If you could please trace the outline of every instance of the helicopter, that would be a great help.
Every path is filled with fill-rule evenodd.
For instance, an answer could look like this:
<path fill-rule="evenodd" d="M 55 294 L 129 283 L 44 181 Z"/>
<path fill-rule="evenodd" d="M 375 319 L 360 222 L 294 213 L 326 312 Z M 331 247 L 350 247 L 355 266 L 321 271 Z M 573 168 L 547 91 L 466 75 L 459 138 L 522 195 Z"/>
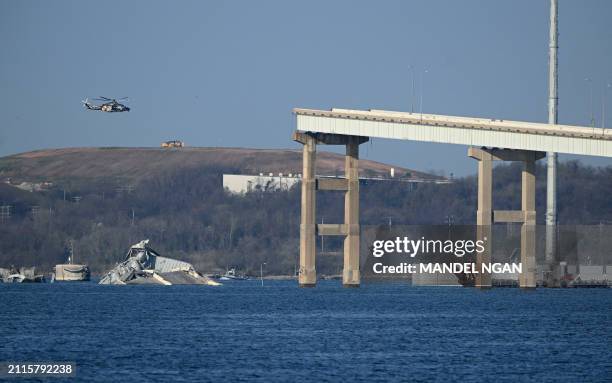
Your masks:
<path fill-rule="evenodd" d="M 128 97 L 124 97 L 119 99 L 113 99 L 105 97 L 99 96 L 101 97 L 92 99 L 98 101 L 103 101 L 102 105 L 97 105 L 90 103 L 88 98 L 82 101 L 83 105 L 89 110 L 96 110 L 104 112 L 123 112 L 130 111 L 130 108 L 125 105 L 118 102 L 119 100 L 124 102 L 128 100 Z"/>

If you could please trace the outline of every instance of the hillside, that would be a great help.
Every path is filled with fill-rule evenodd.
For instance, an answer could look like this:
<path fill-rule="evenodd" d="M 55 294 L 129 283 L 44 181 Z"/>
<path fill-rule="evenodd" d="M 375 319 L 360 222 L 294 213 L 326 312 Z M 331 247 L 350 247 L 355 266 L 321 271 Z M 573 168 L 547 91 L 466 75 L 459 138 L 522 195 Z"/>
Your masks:
<path fill-rule="evenodd" d="M 40 150 L 0 158 L 0 179 L 4 180 L 10 178 L 13 182 L 28 181 L 49 181 L 56 182 L 69 179 L 108 178 L 118 178 L 136 183 L 161 174 L 188 168 L 210 167 L 248 174 L 272 173 L 302 173 L 301 152 L 296 150 L 281 150 L 238 148 L 203 148 L 189 147 L 180 149 L 140 148 L 75 148 Z M 360 160 L 360 175 L 372 177 L 388 176 L 391 166 L 395 168 L 396 177 L 427 178 L 437 177 L 409 169 L 367 160 Z M 333 153 L 318 151 L 317 156 L 317 174 L 326 175 L 342 175 L 344 170 L 344 156 Z"/>

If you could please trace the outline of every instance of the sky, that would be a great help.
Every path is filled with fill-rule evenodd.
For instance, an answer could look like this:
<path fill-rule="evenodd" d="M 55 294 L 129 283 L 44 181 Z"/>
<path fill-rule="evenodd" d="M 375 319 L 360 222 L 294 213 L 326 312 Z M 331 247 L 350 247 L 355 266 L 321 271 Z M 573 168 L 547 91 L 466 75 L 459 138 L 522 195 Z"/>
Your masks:
<path fill-rule="evenodd" d="M 356 109 L 421 110 L 425 113 L 547 122 L 549 1 L 545 0 L 423 0 L 415 1 L 389 0 L 351 1 L 347 0 L 171 1 L 58 1 L 0 0 L 0 156 L 44 148 L 99 146 L 158 147 L 163 140 L 181 139 L 191 146 L 299 148 L 290 138 L 295 126 L 294 107 L 325 109 L 335 107 Z M 605 86 L 612 81 L 612 1 L 602 0 L 575 1 L 559 0 L 559 124 L 589 125 L 592 114 L 600 127 Z M 476 173 L 476 162 L 468 158 L 466 146 L 375 139 L 361 147 L 361 157 L 424 171 L 458 176 Z M 129 113 L 103 113 L 84 110 L 82 98 L 130 96 Z M 577 159 L 592 165 L 612 165 L 612 159 L 561 155 L 560 160 Z M 605 104 L 609 110 L 605 126 L 612 126 L 612 88 L 608 88 Z"/>

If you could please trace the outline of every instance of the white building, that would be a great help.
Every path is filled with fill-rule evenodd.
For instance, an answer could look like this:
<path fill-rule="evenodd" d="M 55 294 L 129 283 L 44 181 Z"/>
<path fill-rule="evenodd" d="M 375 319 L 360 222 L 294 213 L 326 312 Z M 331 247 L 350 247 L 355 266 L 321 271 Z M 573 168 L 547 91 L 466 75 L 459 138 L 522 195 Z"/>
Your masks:
<path fill-rule="evenodd" d="M 257 175 L 231 174 L 223 174 L 223 187 L 231 193 L 242 194 L 251 191 L 259 190 L 264 191 L 289 190 L 292 186 L 301 181 L 302 175 L 289 173 L 287 174 L 279 173 L 275 175 L 274 173 L 261 173 Z M 359 177 L 360 183 L 381 182 L 400 182 L 410 184 L 428 183 L 443 184 L 447 184 L 453 181 L 446 178 L 394 178 L 394 169 L 391 167 L 390 177 Z M 338 178 L 334 176 L 321 175 L 317 178 Z"/>
<path fill-rule="evenodd" d="M 286 174 L 280 173 L 276 175 L 269 173 L 265 175 L 261 173 L 258 175 L 224 174 L 223 175 L 223 187 L 231 193 L 242 194 L 251 191 L 255 191 L 259 190 L 264 191 L 289 190 L 290 188 L 301 180 L 301 174 Z"/>

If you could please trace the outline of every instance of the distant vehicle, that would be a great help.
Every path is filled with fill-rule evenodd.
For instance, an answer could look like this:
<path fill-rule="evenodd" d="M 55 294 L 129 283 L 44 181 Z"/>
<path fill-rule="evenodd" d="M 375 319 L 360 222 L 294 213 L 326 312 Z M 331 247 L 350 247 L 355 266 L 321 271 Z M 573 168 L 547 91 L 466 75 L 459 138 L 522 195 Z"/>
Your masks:
<path fill-rule="evenodd" d="M 179 140 L 170 140 L 172 141 L 167 141 L 162 143 L 161 146 L 163 148 L 181 148 L 185 146 L 184 142 L 183 142 Z"/>
<path fill-rule="evenodd" d="M 123 104 L 117 101 L 121 101 L 125 102 L 129 98 L 125 97 L 118 99 L 113 99 L 101 96 L 92 100 L 103 101 L 103 103 L 99 105 L 94 104 L 89 102 L 88 98 L 82 101 L 83 105 L 89 110 L 93 110 L 105 112 L 125 112 L 130 111 L 130 108 Z"/>

